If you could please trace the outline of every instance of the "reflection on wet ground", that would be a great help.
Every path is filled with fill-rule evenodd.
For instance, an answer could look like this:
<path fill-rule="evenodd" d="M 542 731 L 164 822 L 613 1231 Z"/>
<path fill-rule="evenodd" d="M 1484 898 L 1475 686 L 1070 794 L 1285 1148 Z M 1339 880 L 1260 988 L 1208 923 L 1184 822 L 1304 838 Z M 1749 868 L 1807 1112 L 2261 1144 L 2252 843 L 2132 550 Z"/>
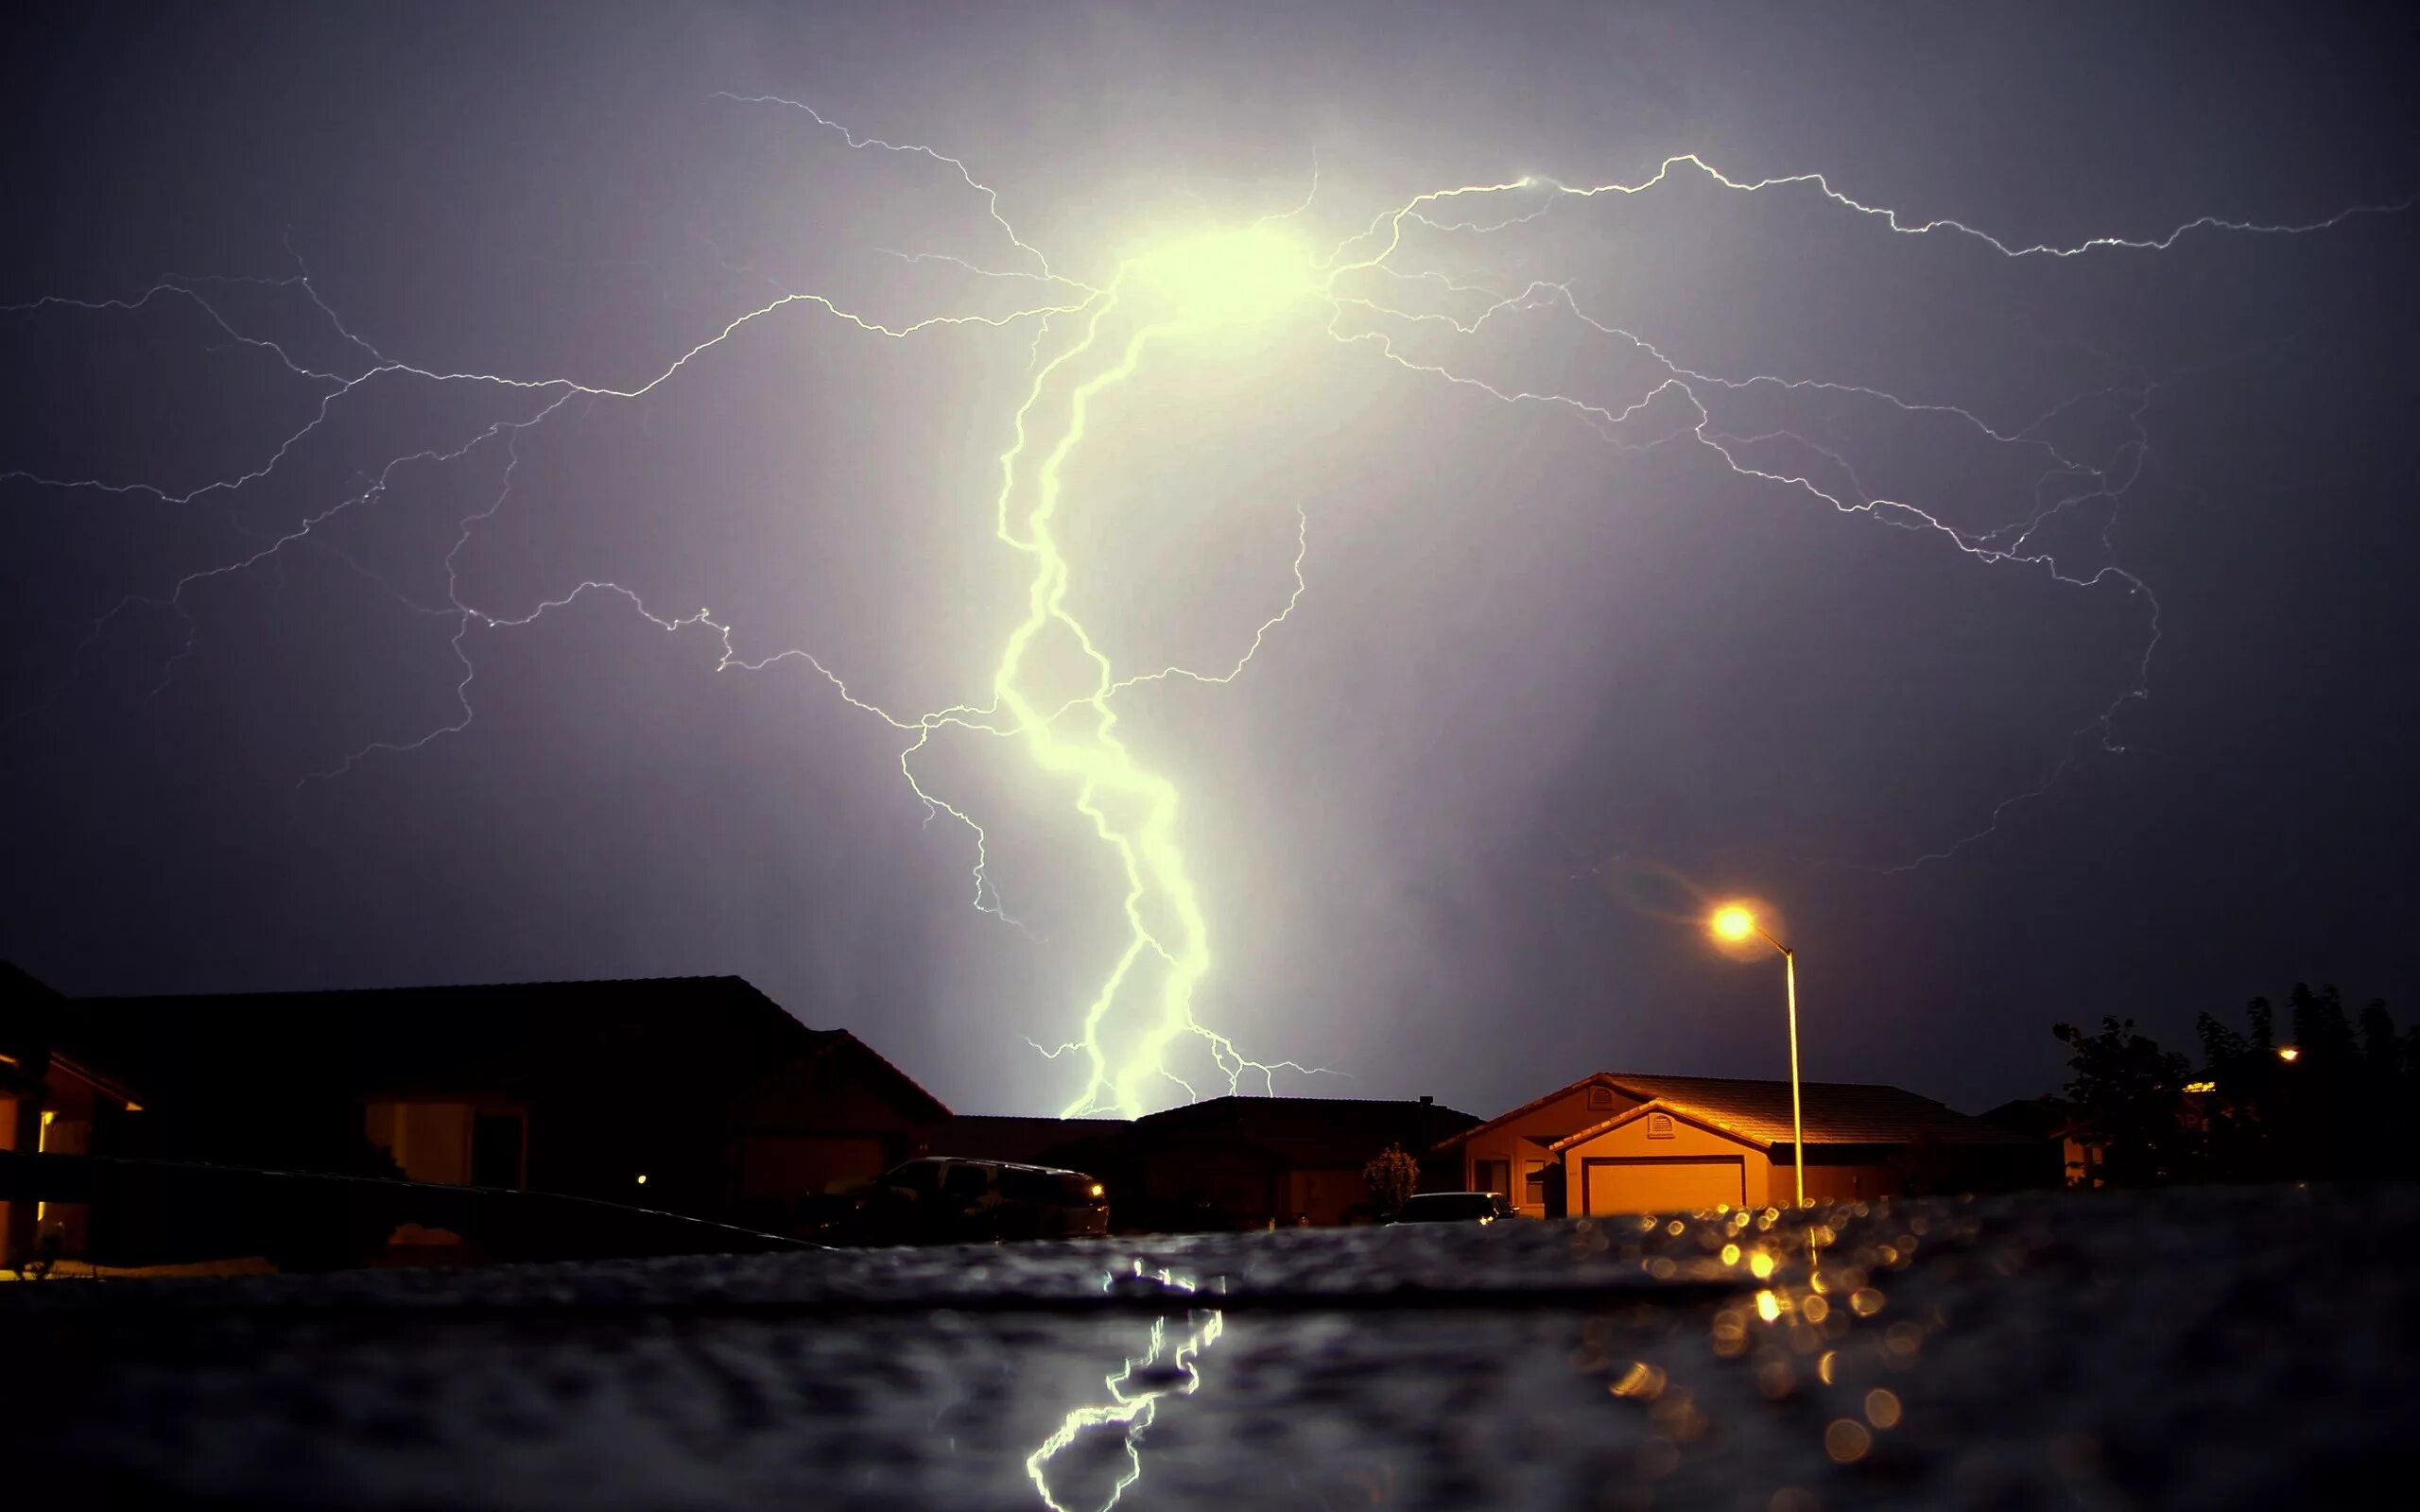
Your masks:
<path fill-rule="evenodd" d="M 2420 1236 L 2420 1191 L 2275 1189 L 1924 1201 L 1653 1218 L 1213 1236 L 1147 1241 L 229 1281 L 13 1286 L 0 1304 L 0 1449 L 63 1498 L 111 1488 L 130 1504 L 537 1507 L 2104 1507 L 2367 1504 L 2420 1392 L 2420 1318 L 2406 1263 Z"/>

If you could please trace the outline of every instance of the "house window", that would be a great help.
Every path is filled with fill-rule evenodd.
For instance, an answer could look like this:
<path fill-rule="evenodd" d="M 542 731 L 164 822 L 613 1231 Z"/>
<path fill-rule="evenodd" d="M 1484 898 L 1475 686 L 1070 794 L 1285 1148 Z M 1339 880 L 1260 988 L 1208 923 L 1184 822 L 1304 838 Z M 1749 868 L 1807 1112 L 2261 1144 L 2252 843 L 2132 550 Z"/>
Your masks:
<path fill-rule="evenodd" d="M 1593 1110 L 1611 1110 L 1615 1105 L 1615 1095 L 1612 1088 L 1601 1086 L 1589 1088 L 1587 1107 Z"/>
<path fill-rule="evenodd" d="M 1524 1202 L 1532 1205 L 1544 1205 L 1546 1198 L 1546 1174 L 1547 1162 L 1542 1160 L 1529 1160 L 1524 1161 Z"/>
<path fill-rule="evenodd" d="M 1507 1194 L 1510 1189 L 1510 1161 L 1505 1160 L 1478 1160 L 1473 1161 L 1473 1190 Z"/>

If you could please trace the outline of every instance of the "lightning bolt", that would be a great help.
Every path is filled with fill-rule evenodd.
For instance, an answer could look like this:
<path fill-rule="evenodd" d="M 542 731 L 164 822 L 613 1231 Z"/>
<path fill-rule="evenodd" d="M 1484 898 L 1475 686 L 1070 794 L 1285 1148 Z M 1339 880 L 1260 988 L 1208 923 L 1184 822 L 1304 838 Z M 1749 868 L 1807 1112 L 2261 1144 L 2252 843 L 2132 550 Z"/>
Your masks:
<path fill-rule="evenodd" d="M 1210 968 L 1207 924 L 1178 831 L 1179 793 L 1171 780 L 1145 766 L 1117 733 L 1112 694 L 1141 679 L 1120 679 L 1094 635 L 1067 608 L 1072 570 L 1054 529 L 1063 501 L 1065 465 L 1084 440 L 1101 397 L 1134 375 L 1150 347 L 1218 326 L 1228 310 L 1194 308 L 1227 295 L 1221 255 L 1264 257 L 1274 293 L 1308 291 L 1308 263 L 1296 254 L 1302 280 L 1293 290 L 1284 287 L 1289 248 L 1272 234 L 1239 245 L 1157 251 L 1125 262 L 1095 302 L 1075 339 L 1039 367 L 1013 423 L 1014 439 L 1001 456 L 996 533 L 1002 543 L 1032 559 L 1027 613 L 1008 636 L 992 681 L 993 707 L 1004 713 L 1039 768 L 1075 782 L 1074 805 L 1115 853 L 1122 870 L 1127 940 L 1084 1011 L 1080 1038 L 1063 1050 L 1080 1054 L 1087 1079 L 1065 1109 L 1067 1117 L 1111 1109 L 1131 1117 L 1148 1109 L 1158 1080 L 1170 1081 L 1190 1098 L 1196 1090 L 1169 1066 L 1170 1052 L 1182 1037 L 1201 1040 L 1233 1091 L 1250 1069 L 1272 1075 L 1272 1068 L 1244 1057 L 1230 1039 L 1202 1023 L 1193 1011 L 1194 991 Z M 1077 697 L 1050 708 L 1035 682 L 1033 662 L 1045 636 L 1056 630 L 1090 667 L 1090 688 Z M 1107 1025 L 1138 969 L 1150 963 L 1160 971 L 1136 1045 L 1113 1062 Z M 1052 443 L 1032 466 L 1029 489 L 1020 489 L 1037 418 L 1057 380 L 1068 386 Z M 1160 318 L 1122 319 L 1135 285 L 1154 281 L 1179 285 Z M 1236 669 L 1248 662 L 1273 621 L 1265 623 Z M 1260 314 L 1249 293 L 1235 313 Z M 1087 360 L 1115 355 L 1080 378 Z M 1131 325 L 1121 342 L 1108 335 Z"/>
<path fill-rule="evenodd" d="M 1822 174 L 1735 179 L 1693 154 L 1673 155 L 1639 180 L 1574 185 L 1541 176 L 1427 190 L 1390 205 L 1321 255 L 1290 229 L 1321 194 L 1318 162 L 1301 203 L 1238 227 L 1148 242 L 1094 283 L 1063 272 L 1010 222 L 997 193 L 958 158 L 929 146 L 859 135 L 796 99 L 724 94 L 726 101 L 799 112 L 850 150 L 922 160 L 956 173 L 1007 243 L 1004 262 L 919 249 L 889 254 L 1030 293 L 1009 309 L 884 321 L 783 284 L 648 373 L 618 385 L 450 369 L 403 362 L 346 327 L 289 245 L 296 271 L 275 278 L 168 277 L 130 300 L 43 296 L 0 314 L 130 314 L 171 301 L 190 302 L 241 349 L 265 352 L 320 396 L 308 418 L 253 465 L 182 490 L 147 481 L 3 471 L 0 482 L 192 504 L 227 501 L 273 473 L 339 408 L 388 384 L 478 387 L 513 402 L 510 414 L 387 460 L 352 491 L 227 561 L 181 576 L 162 593 L 129 595 L 98 618 L 70 656 L 62 688 L 110 623 L 147 608 L 180 627 L 154 692 L 196 651 L 188 593 L 309 546 L 329 550 L 412 613 L 452 619 L 456 713 L 412 736 L 367 743 L 302 782 L 337 780 L 367 760 L 414 751 L 471 728 L 478 638 L 526 626 L 591 596 L 619 601 L 659 629 L 713 636 L 718 672 L 804 663 L 846 703 L 901 735 L 897 769 L 925 816 L 960 825 L 971 838 L 973 906 L 1014 924 L 990 875 L 991 841 L 982 824 L 920 778 L 917 761 L 945 730 L 1010 742 L 1066 794 L 1073 813 L 1117 861 L 1125 933 L 1068 1040 L 1040 1051 L 1082 1072 L 1065 1111 L 1142 1113 L 1167 1093 L 1198 1093 L 1180 1062 L 1188 1046 L 1231 1091 L 1323 1068 L 1252 1059 L 1196 1013 L 1196 995 L 1214 966 L 1205 906 L 1188 863 L 1180 789 L 1121 736 L 1117 696 L 1146 683 L 1232 683 L 1305 597 L 1309 518 L 1301 512 L 1291 593 L 1224 672 L 1170 666 L 1121 677 L 1104 641 L 1068 607 L 1076 568 L 1061 543 L 1069 466 L 1125 386 L 1157 352 L 1324 310 L 1328 338 L 1478 400 L 1568 416 L 1622 451 L 1695 444 L 1730 472 L 1931 539 L 1981 564 L 2042 573 L 2078 590 L 2114 588 L 2144 601 L 2146 635 L 2131 685 L 2081 730 L 2037 784 L 1994 804 L 1978 829 L 1896 869 L 1944 861 L 1994 833 L 2005 814 L 2048 791 L 2091 747 L 2122 752 L 2115 725 L 2126 705 L 2145 697 L 2162 625 L 2151 585 L 2113 560 L 2070 567 L 2040 539 L 2062 515 L 2105 506 L 2100 543 L 2107 553 L 2119 504 L 2146 469 L 2153 380 L 2081 395 L 2023 423 L 1994 423 L 1962 404 L 1908 399 L 1876 387 L 1775 373 L 1717 375 L 1587 310 L 1569 280 L 1504 281 L 1485 266 L 1420 266 L 1411 241 L 1488 243 L 1597 198 L 1643 196 L 1685 173 L 1737 195 L 1802 194 L 1904 237 L 1958 237 L 2008 260 L 2165 252 L 2192 233 L 2300 237 L 2411 208 L 2411 201 L 2358 205 L 2301 225 L 2201 216 L 2154 236 L 2100 235 L 2065 246 L 2006 239 L 1952 218 L 1915 218 L 1851 197 Z M 665 612 L 621 583 L 588 578 L 529 605 L 482 604 L 464 594 L 458 561 L 510 499 L 524 438 L 571 406 L 639 402 L 756 323 L 792 315 L 829 318 L 870 338 L 904 340 L 944 328 L 1029 329 L 1026 388 L 998 457 L 994 534 L 1028 569 L 1024 611 L 1003 639 L 985 696 L 925 713 L 893 713 L 806 648 L 742 652 L 738 627 L 707 610 Z M 2042 471 L 2028 510 L 1985 530 L 1954 525 L 1937 507 L 1868 490 L 1842 446 L 1784 427 L 1733 431 L 1719 417 L 1727 404 L 1758 393 L 1814 395 L 1968 428 L 1990 444 L 2039 456 Z M 379 502 L 406 468 L 442 468 L 500 450 L 504 466 L 493 498 L 457 522 L 442 604 L 415 600 L 337 549 L 327 527 Z M 1483 377 L 1465 358 L 1412 350 L 1414 335 L 1461 350 L 1501 322 L 1545 316 L 1649 364 L 1643 387 L 1603 395 Z M 216 291 L 240 285 L 286 290 L 305 300 L 349 354 L 343 362 L 306 362 L 228 317 Z M 2107 459 L 2070 455 L 2045 433 L 2065 407 L 2102 399 L 2126 403 L 2133 438 Z M 1095 1423 L 1147 1424 L 1154 1393 L 1129 1399 L 1113 1381 L 1108 1415 L 1067 1425 L 1058 1447 Z M 1216 1338 L 1216 1314 L 1174 1351 L 1184 1361 Z M 1058 1450 L 1046 1445 L 1028 1468 L 1054 1508 L 1040 1469 Z"/>

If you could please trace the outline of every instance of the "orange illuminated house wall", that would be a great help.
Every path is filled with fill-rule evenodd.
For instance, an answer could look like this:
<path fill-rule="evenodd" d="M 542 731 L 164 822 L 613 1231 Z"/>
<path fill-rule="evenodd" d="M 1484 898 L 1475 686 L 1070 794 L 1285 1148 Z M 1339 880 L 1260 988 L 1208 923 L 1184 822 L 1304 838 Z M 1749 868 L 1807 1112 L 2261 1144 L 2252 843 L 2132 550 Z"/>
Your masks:
<path fill-rule="evenodd" d="M 1471 1130 L 1447 1144 L 1461 1159 L 1462 1191 L 1496 1191 L 1527 1216 L 1547 1216 L 1545 1194 L 1530 1177 L 1543 1177 L 1548 1166 L 1562 1162 L 1550 1150 L 1556 1142 L 1637 1106 L 1643 1101 L 1599 1074 L 1585 1078 L 1512 1110 Z M 1580 1212 L 1580 1195 L 1574 1188 L 1567 1198 L 1569 1213 Z"/>
<path fill-rule="evenodd" d="M 41 1057 L 38 1081 L 25 1056 L 12 1056 L 0 1073 L 9 1073 L 10 1090 L 0 1093 L 0 1149 L 56 1155 L 107 1154 L 112 1150 L 130 1115 L 140 1116 L 140 1108 L 121 1087 L 60 1057 Z M 89 1238 L 89 1214 L 83 1203 L 0 1202 L 0 1253 L 12 1267 L 44 1247 L 66 1259 L 84 1255 Z"/>

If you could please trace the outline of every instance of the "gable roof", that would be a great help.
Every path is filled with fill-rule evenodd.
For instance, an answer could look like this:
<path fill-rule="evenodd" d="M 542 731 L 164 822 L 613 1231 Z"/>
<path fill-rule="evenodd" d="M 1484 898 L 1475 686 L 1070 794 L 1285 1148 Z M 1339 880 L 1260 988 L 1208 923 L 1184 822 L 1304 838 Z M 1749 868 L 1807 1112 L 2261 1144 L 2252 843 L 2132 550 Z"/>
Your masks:
<path fill-rule="evenodd" d="M 1900 1145 L 1922 1140 L 1957 1145 L 2014 1145 L 2031 1142 L 1901 1089 L 1881 1084 L 1801 1083 L 1805 1136 L 1807 1145 Z M 1619 1089 L 1647 1099 L 1641 1104 L 1555 1142 L 1549 1148 L 1558 1152 L 1604 1134 L 1653 1110 L 1665 1111 L 1701 1127 L 1767 1150 L 1789 1146 L 1793 1139 L 1789 1083 L 1783 1081 L 1623 1075 L 1613 1078 Z"/>
<path fill-rule="evenodd" d="M 1599 1072 L 1443 1141 L 1437 1148 L 1447 1149 L 1593 1086 L 1605 1086 L 1643 1103 L 1655 1103 L 1702 1125 L 1767 1147 L 1791 1143 L 1790 1084 L 1787 1081 Z M 1919 1138 L 1953 1144 L 2006 1144 L 2027 1143 L 2009 1131 L 1958 1112 L 1938 1102 L 1890 1085 L 1802 1082 L 1803 1124 L 1808 1144 L 1904 1144 Z M 1626 1121 L 1634 1108 L 1597 1121 L 1593 1126 L 1550 1145 L 1557 1150 Z"/>
<path fill-rule="evenodd" d="M 1590 1126 L 1564 1137 L 1548 1145 L 1549 1153 L 1558 1154 L 1654 1113 L 1664 1113 L 1705 1131 L 1762 1149 L 1767 1148 L 1767 1143 L 1743 1130 L 1728 1126 L 1702 1112 L 1667 1103 L 1659 1099 L 1640 1104 Z"/>
<path fill-rule="evenodd" d="M 124 1082 L 146 1099 L 236 1087 L 258 1088 L 292 1078 L 327 1091 L 406 1093 L 423 1087 L 510 1091 L 540 1083 L 563 1084 L 604 1065 L 647 1064 L 662 1078 L 694 1077 L 725 1085 L 753 1083 L 769 1068 L 811 1055 L 844 1031 L 813 1031 L 740 977 L 718 976 L 128 998 L 69 999 L 58 1004 L 47 1026 L 55 1048 Z"/>
<path fill-rule="evenodd" d="M 775 1068 L 752 1086 L 741 1103 L 752 1111 L 777 1108 L 785 1098 L 828 1092 L 839 1088 L 868 1092 L 890 1103 L 910 1122 L 949 1119 L 950 1108 L 904 1072 L 847 1030 L 810 1031 L 811 1042 L 805 1053 Z"/>
<path fill-rule="evenodd" d="M 1464 1129 L 1440 1142 L 1434 1148 L 1440 1151 L 1458 1146 L 1475 1136 L 1486 1133 L 1593 1086 L 1614 1086 L 1612 1074 L 1599 1071 L 1499 1115 Z"/>
<path fill-rule="evenodd" d="M 1391 1143 L 1417 1155 L 1435 1146 L 1439 1139 L 1478 1122 L 1476 1116 L 1424 1101 L 1259 1096 L 1236 1094 L 1182 1106 L 1137 1119 L 1136 1131 L 1147 1136 L 1211 1135 L 1254 1145 L 1299 1170 L 1357 1168 Z"/>
<path fill-rule="evenodd" d="M 1805 1134 L 1808 1143 L 1893 1144 L 1922 1139 L 1955 1144 L 2008 1144 L 2024 1143 L 2019 1137 L 1903 1089 L 1881 1084 L 1806 1082 L 1801 1084 Z M 1790 1084 L 1787 1081 L 1614 1074 L 1613 1080 L 1624 1090 L 1676 1109 L 1685 1109 L 1761 1143 L 1788 1144 L 1791 1140 Z"/>

